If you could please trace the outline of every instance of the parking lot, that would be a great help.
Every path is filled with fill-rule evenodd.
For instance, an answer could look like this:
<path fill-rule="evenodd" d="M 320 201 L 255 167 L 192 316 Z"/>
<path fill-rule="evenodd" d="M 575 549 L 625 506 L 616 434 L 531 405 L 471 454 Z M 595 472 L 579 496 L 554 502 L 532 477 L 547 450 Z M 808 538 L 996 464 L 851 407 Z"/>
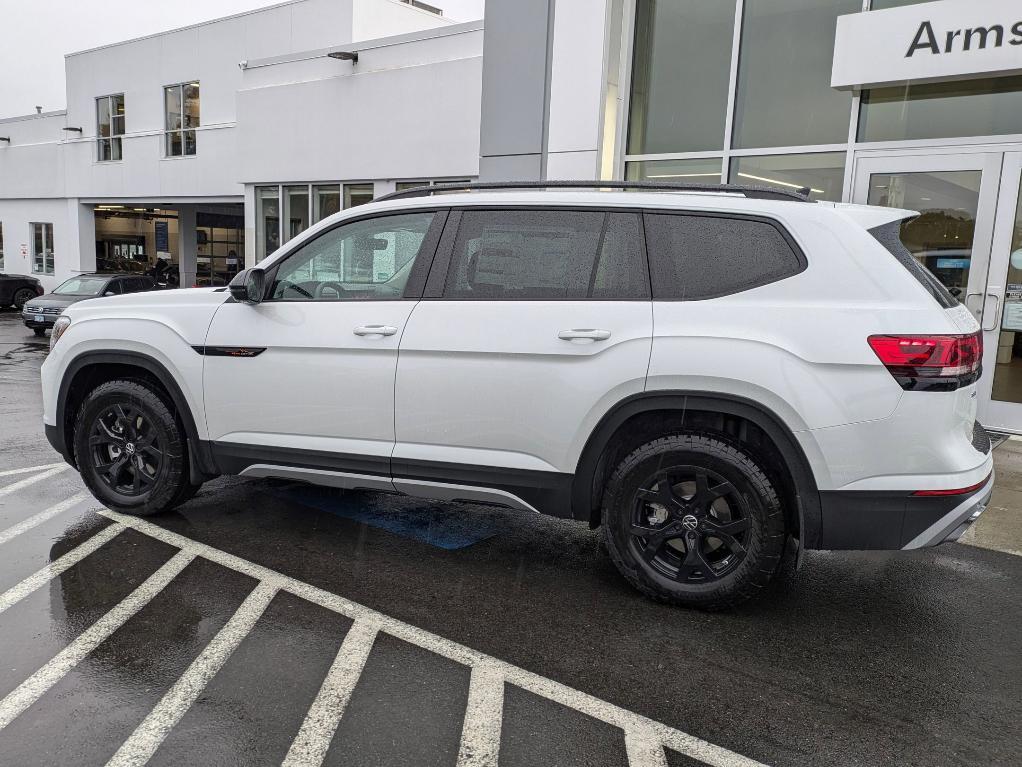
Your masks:
<path fill-rule="evenodd" d="M 47 348 L 8 309 L 0 313 L 0 765 L 280 764 L 639 765 L 902 765 L 1019 764 L 1022 734 L 1022 443 L 1011 439 L 996 450 L 999 478 L 992 505 L 963 543 L 918 552 L 808 553 L 802 570 L 788 569 L 765 597 L 734 612 L 710 614 L 656 605 L 630 590 L 601 549 L 598 533 L 576 523 L 481 506 L 433 503 L 376 494 L 320 490 L 295 484 L 223 478 L 208 484 L 194 500 L 170 515 L 140 521 L 100 508 L 42 437 L 38 370 Z"/>

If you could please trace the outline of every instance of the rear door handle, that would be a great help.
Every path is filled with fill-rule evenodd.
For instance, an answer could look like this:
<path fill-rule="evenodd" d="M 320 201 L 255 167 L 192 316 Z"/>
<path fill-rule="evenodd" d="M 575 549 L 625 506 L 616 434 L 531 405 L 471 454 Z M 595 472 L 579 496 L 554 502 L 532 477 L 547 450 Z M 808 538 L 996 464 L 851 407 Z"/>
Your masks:
<path fill-rule="evenodd" d="M 364 325 L 356 327 L 353 331 L 355 335 L 364 337 L 369 336 L 391 336 L 399 332 L 396 327 L 384 325 Z"/>
<path fill-rule="evenodd" d="M 563 330 L 558 333 L 559 339 L 572 342 L 589 343 L 606 340 L 611 337 L 611 332 L 607 330 L 597 329 L 572 329 L 570 330 Z"/>

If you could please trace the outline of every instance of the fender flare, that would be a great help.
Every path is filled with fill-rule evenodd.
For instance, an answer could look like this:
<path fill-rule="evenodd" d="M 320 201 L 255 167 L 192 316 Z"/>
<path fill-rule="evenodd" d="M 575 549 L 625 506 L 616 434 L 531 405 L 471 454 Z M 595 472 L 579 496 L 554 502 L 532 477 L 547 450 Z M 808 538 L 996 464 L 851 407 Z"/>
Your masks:
<path fill-rule="evenodd" d="M 757 425 L 776 445 L 793 479 L 800 525 L 800 551 L 817 546 L 821 537 L 821 506 L 819 490 L 810 464 L 803 449 L 786 423 L 772 411 L 759 403 L 740 396 L 714 392 L 664 390 L 639 393 L 622 400 L 604 415 L 588 439 L 577 464 L 571 497 L 572 515 L 575 519 L 590 520 L 592 515 L 592 499 L 593 483 L 603 454 L 617 430 L 629 419 L 641 413 L 662 410 L 695 410 L 717 412 L 743 418 Z"/>
<path fill-rule="evenodd" d="M 131 366 L 143 369 L 157 379 L 167 392 L 173 403 L 176 413 L 181 419 L 189 446 L 189 460 L 193 478 L 210 478 L 220 473 L 205 442 L 199 439 L 193 413 L 176 379 L 162 363 L 153 357 L 139 352 L 129 351 L 86 351 L 75 357 L 65 368 L 59 387 L 56 405 L 56 424 L 52 441 L 55 447 L 69 463 L 73 464 L 73 451 L 68 447 L 65 427 L 67 415 L 65 410 L 71 384 L 77 374 L 84 368 L 92 365 L 115 364 Z"/>

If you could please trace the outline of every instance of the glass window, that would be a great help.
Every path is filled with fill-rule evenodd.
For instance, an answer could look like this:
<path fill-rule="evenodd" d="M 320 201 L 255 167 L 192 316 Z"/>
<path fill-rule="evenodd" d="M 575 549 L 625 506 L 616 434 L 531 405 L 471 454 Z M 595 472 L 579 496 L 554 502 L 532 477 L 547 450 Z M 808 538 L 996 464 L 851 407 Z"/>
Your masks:
<path fill-rule="evenodd" d="M 282 263 L 273 278 L 270 294 L 274 300 L 400 300 L 414 262 L 436 213 L 430 211 L 381 217 L 344 224 L 329 230 L 302 246 Z"/>
<path fill-rule="evenodd" d="M 125 130 L 125 120 L 124 97 L 122 93 L 117 95 L 105 96 L 97 99 L 97 133 L 98 161 L 112 161 L 122 159 L 122 136 Z"/>
<path fill-rule="evenodd" d="M 255 191 L 256 213 L 256 260 L 260 261 L 280 247 L 280 208 L 277 185 L 266 187 L 256 187 Z"/>
<path fill-rule="evenodd" d="M 1005 305 L 1001 317 L 1001 330 L 999 335 L 992 387 L 992 396 L 993 400 L 1018 403 L 1022 402 L 1022 332 L 1013 321 L 1022 299 L 1022 187 L 1020 187 L 1013 225 L 1009 259 L 1005 278 L 1006 292 L 1004 298 Z"/>
<path fill-rule="evenodd" d="M 396 182 L 395 187 L 395 191 L 402 191 L 422 187 L 426 187 L 430 185 L 430 181 L 426 180 L 422 181 L 404 181 Z"/>
<path fill-rule="evenodd" d="M 737 148 L 808 145 L 847 142 L 852 96 L 850 92 L 832 89 L 830 83 L 837 16 L 861 11 L 861 0 L 746 0 L 740 54 L 733 145 Z"/>
<path fill-rule="evenodd" d="M 1022 133 L 1022 75 L 976 80 L 904 85 L 896 87 L 871 89 L 863 92 L 860 109 L 858 141 L 891 141 L 907 139 L 931 139 L 970 136 L 998 135 Z"/>
<path fill-rule="evenodd" d="M 80 276 L 71 278 L 63 283 L 53 291 L 54 294 L 61 295 L 84 296 L 94 296 L 99 295 L 104 288 L 107 282 L 107 278 Z"/>
<path fill-rule="evenodd" d="M 284 212 L 284 219 L 286 223 L 285 236 L 285 241 L 292 239 L 309 227 L 309 188 L 306 184 L 298 186 L 285 186 L 283 190 Z"/>
<path fill-rule="evenodd" d="M 54 274 L 53 227 L 52 223 L 32 223 L 32 273 Z"/>
<path fill-rule="evenodd" d="M 653 298 L 665 300 L 701 300 L 741 292 L 789 277 L 804 270 L 805 264 L 776 225 L 770 222 L 739 217 L 677 214 L 647 214 L 646 219 L 646 241 L 652 275 Z"/>
<path fill-rule="evenodd" d="M 639 299 L 648 297 L 648 282 L 637 214 L 626 213 L 504 210 L 500 211 L 468 211 L 463 213 L 447 276 L 444 297 L 452 299 L 503 300 L 612 299 Z"/>
<path fill-rule="evenodd" d="M 314 203 L 313 206 L 313 223 L 316 223 L 341 210 L 341 191 L 339 183 L 331 185 L 316 185 L 312 186 Z"/>
<path fill-rule="evenodd" d="M 722 174 L 722 158 L 706 159 L 639 161 L 626 163 L 625 180 L 635 181 L 645 180 L 669 183 L 720 183 Z"/>
<path fill-rule="evenodd" d="M 199 82 L 165 86 L 165 149 L 167 157 L 196 155 L 196 129 L 200 124 L 200 109 Z"/>
<path fill-rule="evenodd" d="M 715 150 L 723 149 L 736 2 L 729 0 L 641 0 L 637 3 L 627 148 L 628 154 L 636 154 Z"/>
<path fill-rule="evenodd" d="M 768 186 L 794 191 L 809 189 L 811 199 L 841 201 L 842 195 L 846 154 L 842 152 L 738 157 L 732 157 L 730 169 L 730 183 Z"/>
<path fill-rule="evenodd" d="M 918 211 L 920 215 L 901 223 L 900 240 L 922 265 L 929 269 L 956 298 L 964 298 L 969 280 L 982 171 L 961 171 L 921 172 L 890 174 L 871 174 L 869 181 L 867 204 Z"/>
<path fill-rule="evenodd" d="M 374 196 L 374 185 L 370 183 L 366 184 L 344 184 L 344 208 L 346 209 L 371 202 Z"/>

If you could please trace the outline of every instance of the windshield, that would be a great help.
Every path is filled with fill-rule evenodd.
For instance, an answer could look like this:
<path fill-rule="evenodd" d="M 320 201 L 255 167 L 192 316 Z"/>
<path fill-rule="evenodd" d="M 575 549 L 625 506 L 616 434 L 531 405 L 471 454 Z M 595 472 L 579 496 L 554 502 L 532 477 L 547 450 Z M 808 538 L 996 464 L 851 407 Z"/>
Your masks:
<path fill-rule="evenodd" d="M 108 281 L 106 278 L 90 277 L 74 277 L 65 282 L 53 291 L 54 294 L 61 295 L 88 296 L 97 296 L 102 292 Z"/>

